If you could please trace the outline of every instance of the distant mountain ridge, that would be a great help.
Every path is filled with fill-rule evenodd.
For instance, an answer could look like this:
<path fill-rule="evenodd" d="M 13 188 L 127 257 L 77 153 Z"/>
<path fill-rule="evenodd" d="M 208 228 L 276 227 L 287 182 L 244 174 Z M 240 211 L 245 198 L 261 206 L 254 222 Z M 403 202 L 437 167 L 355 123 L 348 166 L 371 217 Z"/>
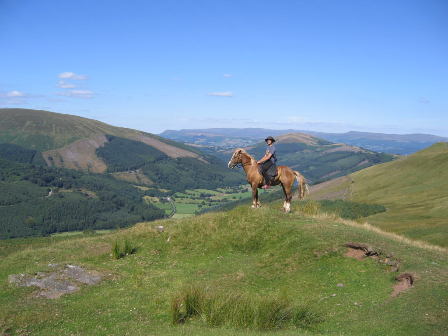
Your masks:
<path fill-rule="evenodd" d="M 333 142 L 343 143 L 368 149 L 373 151 L 394 154 L 408 155 L 420 150 L 428 147 L 437 142 L 448 142 L 448 138 L 426 134 L 410 134 L 404 135 L 361 132 L 352 131 L 345 133 L 329 133 L 301 130 L 295 130 L 291 129 L 283 130 L 278 130 L 259 128 L 212 128 L 208 129 L 196 129 L 168 130 L 164 131 L 159 135 L 167 138 L 178 141 L 195 144 L 200 144 L 208 146 L 216 146 L 230 148 L 241 146 L 248 146 L 263 139 L 268 135 L 277 136 L 289 133 L 303 133 L 311 135 Z"/>

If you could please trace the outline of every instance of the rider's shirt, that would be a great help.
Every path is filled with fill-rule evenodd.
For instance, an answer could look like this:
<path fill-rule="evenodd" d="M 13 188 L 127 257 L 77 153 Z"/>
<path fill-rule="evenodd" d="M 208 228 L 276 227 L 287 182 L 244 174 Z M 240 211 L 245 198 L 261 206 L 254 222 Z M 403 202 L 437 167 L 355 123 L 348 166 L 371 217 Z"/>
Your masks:
<path fill-rule="evenodd" d="M 274 145 L 272 145 L 267 148 L 266 155 L 272 154 L 271 158 L 269 159 L 273 162 L 271 163 L 276 163 L 276 156 L 275 158 L 276 151 L 276 147 L 275 149 Z"/>

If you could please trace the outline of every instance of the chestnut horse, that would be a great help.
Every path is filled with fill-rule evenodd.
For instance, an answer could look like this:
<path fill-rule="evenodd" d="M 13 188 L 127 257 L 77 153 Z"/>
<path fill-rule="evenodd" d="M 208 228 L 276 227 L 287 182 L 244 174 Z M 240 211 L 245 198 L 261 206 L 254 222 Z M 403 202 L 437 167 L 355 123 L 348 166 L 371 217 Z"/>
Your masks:
<path fill-rule="evenodd" d="M 256 160 L 243 149 L 239 148 L 234 153 L 228 165 L 231 170 L 236 166 L 242 166 L 246 173 L 248 182 L 252 187 L 252 191 L 253 201 L 252 208 L 259 208 L 261 205 L 258 195 L 258 188 L 261 188 L 263 184 L 263 177 L 259 172 L 259 165 Z M 296 179 L 298 183 L 299 199 L 305 198 L 308 187 L 305 178 L 298 172 L 286 166 L 277 166 L 277 175 L 271 183 L 272 186 L 281 185 L 285 196 L 285 200 L 283 208 L 283 212 L 287 213 L 290 212 L 290 204 L 292 197 L 292 187 Z"/>

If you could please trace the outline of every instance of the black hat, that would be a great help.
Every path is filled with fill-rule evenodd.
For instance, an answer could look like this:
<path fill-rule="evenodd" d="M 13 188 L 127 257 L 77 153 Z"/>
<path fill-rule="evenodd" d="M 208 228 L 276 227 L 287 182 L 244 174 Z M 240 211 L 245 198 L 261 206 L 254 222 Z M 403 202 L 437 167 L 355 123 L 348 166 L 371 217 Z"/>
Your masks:
<path fill-rule="evenodd" d="M 267 142 L 268 140 L 272 140 L 270 141 L 275 142 L 275 140 L 272 136 L 268 136 L 265 140 Z"/>

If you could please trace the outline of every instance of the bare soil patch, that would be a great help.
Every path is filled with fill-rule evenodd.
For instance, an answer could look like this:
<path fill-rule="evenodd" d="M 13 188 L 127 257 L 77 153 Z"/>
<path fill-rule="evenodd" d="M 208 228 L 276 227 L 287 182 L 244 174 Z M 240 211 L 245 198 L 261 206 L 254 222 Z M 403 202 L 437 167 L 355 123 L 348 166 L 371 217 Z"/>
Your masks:
<path fill-rule="evenodd" d="M 394 292 L 390 295 L 393 297 L 397 296 L 399 293 L 409 288 L 413 285 L 414 280 L 412 275 L 409 273 L 403 273 L 401 274 L 395 278 L 395 279 L 400 282 L 394 286 Z"/>

